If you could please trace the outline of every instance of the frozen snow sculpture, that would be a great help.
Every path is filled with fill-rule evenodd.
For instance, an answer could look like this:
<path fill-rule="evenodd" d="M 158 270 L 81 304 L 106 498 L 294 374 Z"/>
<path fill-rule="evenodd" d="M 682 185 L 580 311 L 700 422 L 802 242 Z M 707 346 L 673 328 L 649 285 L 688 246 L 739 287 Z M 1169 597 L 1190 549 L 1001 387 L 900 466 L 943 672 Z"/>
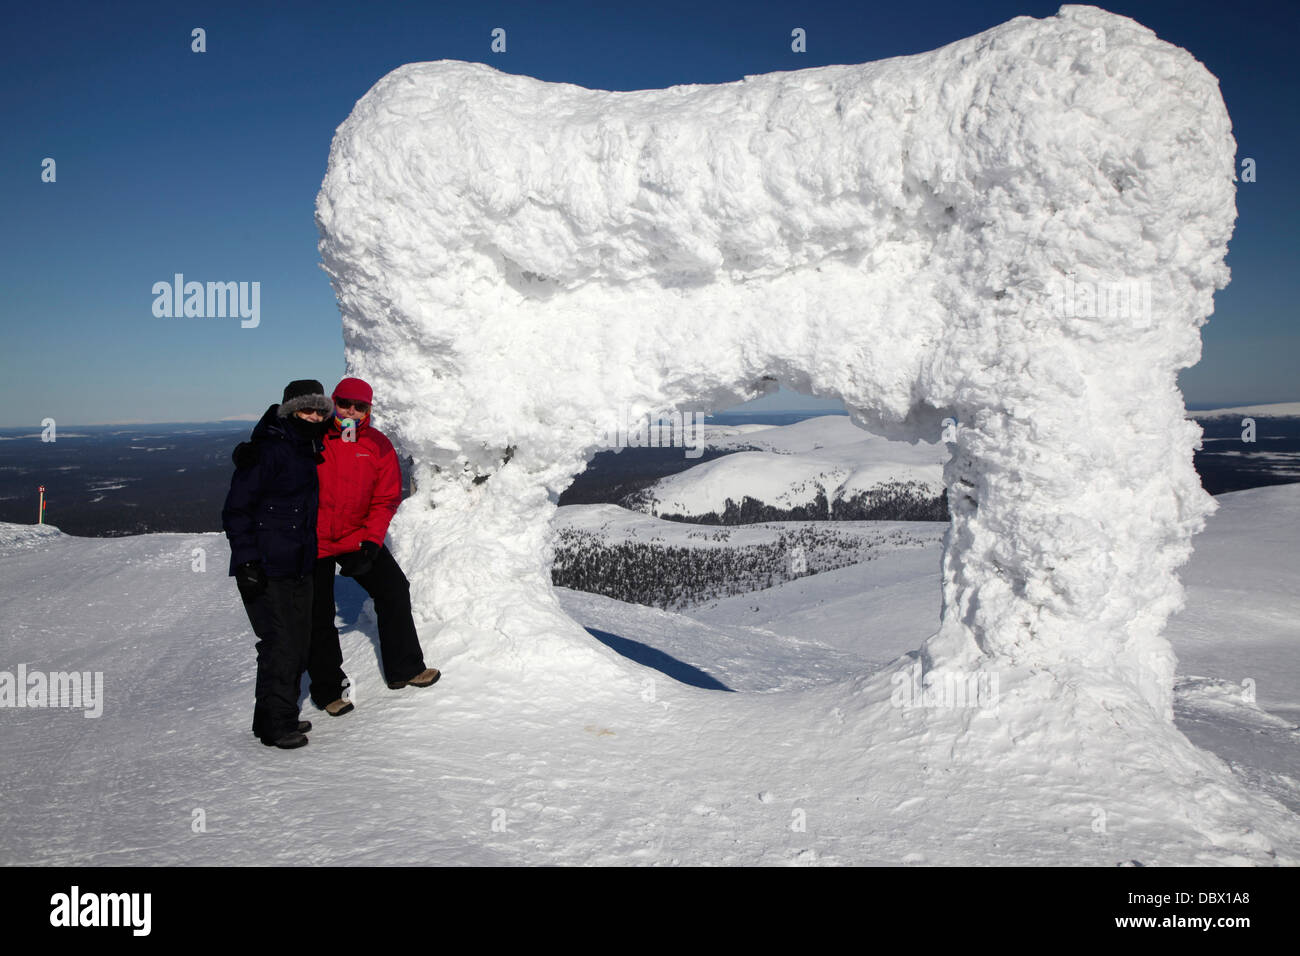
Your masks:
<path fill-rule="evenodd" d="M 943 563 L 943 620 L 922 654 L 930 670 L 989 666 L 1083 684 L 1169 715 L 1174 660 L 1161 628 L 1183 599 L 1176 573 L 1213 504 L 1191 467 L 1198 426 L 1186 420 L 1175 373 L 1199 360 L 1200 330 L 1229 274 L 1223 262 L 1235 215 L 1231 126 L 1214 77 L 1190 55 L 1126 17 L 1069 5 L 1043 21 L 1024 17 L 922 56 L 749 77 L 731 84 L 610 93 L 501 73 L 483 64 L 443 61 L 402 66 L 375 84 L 336 133 L 317 207 L 321 254 L 340 301 L 349 371 L 373 382 L 384 424 L 415 463 L 416 494 L 403 504 L 392 533 L 426 623 L 438 622 L 437 657 L 614 675 L 621 666 L 562 613 L 549 591 L 549 522 L 557 496 L 600 445 L 605 426 L 619 410 L 718 409 L 755 396 L 772 377 L 813 395 L 841 397 L 861 424 L 894 438 L 938 437 L 944 417 L 956 418 L 946 476 L 953 522 Z"/>

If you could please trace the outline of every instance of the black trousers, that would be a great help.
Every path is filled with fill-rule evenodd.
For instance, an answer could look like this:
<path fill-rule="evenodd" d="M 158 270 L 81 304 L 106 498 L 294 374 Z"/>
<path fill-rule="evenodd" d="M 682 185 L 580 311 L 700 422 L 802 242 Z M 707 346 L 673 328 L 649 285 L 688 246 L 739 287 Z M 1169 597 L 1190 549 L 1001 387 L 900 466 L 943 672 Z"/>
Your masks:
<path fill-rule="evenodd" d="M 412 616 L 409 583 L 387 547 L 383 545 L 377 554 L 371 570 L 354 578 L 373 599 L 378 628 L 381 662 L 386 681 L 406 680 L 420 673 L 426 667 Z M 317 558 L 313 580 L 312 620 L 308 670 L 311 680 L 310 697 L 319 708 L 341 697 L 346 676 L 343 672 L 339 633 L 334 623 L 336 610 L 334 595 L 335 557 Z"/>
<path fill-rule="evenodd" d="M 307 664 L 310 638 L 313 581 L 310 574 L 294 578 L 269 578 L 266 589 L 261 594 L 251 595 L 239 584 L 240 594 L 256 637 L 257 667 L 254 716 L 252 730 L 260 739 L 273 741 L 296 730 L 299 719 L 298 699 L 301 676 Z"/>

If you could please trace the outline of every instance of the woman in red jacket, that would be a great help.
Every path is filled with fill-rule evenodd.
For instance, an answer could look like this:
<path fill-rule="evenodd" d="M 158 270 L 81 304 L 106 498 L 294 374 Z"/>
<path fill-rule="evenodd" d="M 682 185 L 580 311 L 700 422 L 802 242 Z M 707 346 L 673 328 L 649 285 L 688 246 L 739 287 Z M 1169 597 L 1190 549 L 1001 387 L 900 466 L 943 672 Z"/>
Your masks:
<path fill-rule="evenodd" d="M 383 669 L 389 688 L 428 687 L 439 679 L 439 670 L 426 667 L 411 611 L 409 583 L 383 541 L 402 497 L 399 461 L 390 440 L 370 424 L 372 389 L 362 379 L 344 378 L 333 391 L 334 417 L 324 439 L 323 461 L 317 466 L 320 489 L 317 522 L 318 549 L 313 582 L 312 634 L 308 667 L 313 702 L 333 717 L 352 711 L 353 704 L 343 698 L 344 675 L 338 631 L 335 625 L 334 576 L 336 562 L 342 575 L 353 577 L 374 599 Z"/>

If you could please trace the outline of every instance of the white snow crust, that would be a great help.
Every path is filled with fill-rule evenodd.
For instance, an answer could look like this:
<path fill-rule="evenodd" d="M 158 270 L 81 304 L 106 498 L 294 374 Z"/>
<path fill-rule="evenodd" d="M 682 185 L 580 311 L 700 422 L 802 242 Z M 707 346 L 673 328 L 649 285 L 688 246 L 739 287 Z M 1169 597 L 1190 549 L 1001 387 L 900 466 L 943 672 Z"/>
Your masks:
<path fill-rule="evenodd" d="M 556 497 L 596 450 L 616 414 L 725 409 L 783 383 L 810 395 L 842 399 L 856 423 L 892 439 L 935 441 L 954 418 L 944 476 L 953 518 L 942 561 L 942 620 L 919 654 L 928 682 L 972 672 L 998 672 L 1003 706 L 979 729 L 959 710 L 927 709 L 902 723 L 888 705 L 888 673 L 865 676 L 851 706 L 826 698 L 844 733 L 931 742 L 981 770 L 980 748 L 1086 775 L 1099 763 L 1139 767 L 1202 818 L 1230 812 L 1232 800 L 1187 786 L 1192 776 L 1234 786 L 1172 727 L 1174 655 L 1161 630 L 1185 598 L 1176 574 L 1214 505 L 1191 466 L 1200 426 L 1187 419 L 1175 374 L 1200 359 L 1200 331 L 1229 275 L 1223 260 L 1234 220 L 1233 136 L 1216 80 L 1193 56 L 1133 21 L 1088 6 L 1064 6 L 1053 18 L 1020 18 L 927 54 L 657 90 L 610 93 L 501 73 L 483 64 L 446 61 L 405 65 L 378 81 L 338 129 L 317 203 L 321 255 L 340 302 L 349 371 L 375 385 L 377 422 L 413 460 L 416 490 L 393 522 L 392 544 L 408 574 L 426 642 L 446 666 L 476 665 L 506 681 L 572 683 L 574 693 L 636 685 L 626 663 L 593 642 L 558 604 L 548 581 Z M 1141 314 L 1086 308 L 1063 289 L 1145 287 L 1151 307 Z"/>

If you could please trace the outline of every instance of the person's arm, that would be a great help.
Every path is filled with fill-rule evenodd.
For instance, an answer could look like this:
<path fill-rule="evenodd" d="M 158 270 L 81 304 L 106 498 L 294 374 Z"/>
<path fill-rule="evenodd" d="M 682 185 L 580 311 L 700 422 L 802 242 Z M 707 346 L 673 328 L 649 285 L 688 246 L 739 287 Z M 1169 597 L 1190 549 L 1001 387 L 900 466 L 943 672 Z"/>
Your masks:
<path fill-rule="evenodd" d="M 389 525 L 402 499 L 400 468 L 397 453 L 390 445 L 386 454 L 379 460 L 375 485 L 369 509 L 361 531 L 357 533 L 356 545 L 358 549 L 362 541 L 371 541 L 382 548 Z"/>
<path fill-rule="evenodd" d="M 262 481 L 265 465 L 259 460 L 247 466 L 236 468 L 222 514 L 223 527 L 231 545 L 233 567 L 261 559 L 256 539 L 256 507 L 262 496 Z"/>

